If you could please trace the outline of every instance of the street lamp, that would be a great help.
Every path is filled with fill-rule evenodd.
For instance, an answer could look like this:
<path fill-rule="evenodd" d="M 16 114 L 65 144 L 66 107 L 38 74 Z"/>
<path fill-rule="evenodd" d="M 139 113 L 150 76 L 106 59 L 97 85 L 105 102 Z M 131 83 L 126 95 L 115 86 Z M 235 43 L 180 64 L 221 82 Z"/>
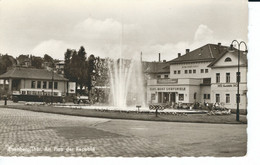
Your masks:
<path fill-rule="evenodd" d="M 248 52 L 246 43 L 244 41 L 240 41 L 240 42 L 236 40 L 233 40 L 230 46 L 231 51 L 233 48 L 233 43 L 237 43 L 238 45 L 238 71 L 236 75 L 237 81 L 237 90 L 236 101 L 237 105 L 236 116 L 236 121 L 239 121 L 239 108 L 240 96 L 239 91 L 240 75 L 240 48 L 241 44 L 244 44 L 245 48 L 245 52 L 247 53 Z"/>

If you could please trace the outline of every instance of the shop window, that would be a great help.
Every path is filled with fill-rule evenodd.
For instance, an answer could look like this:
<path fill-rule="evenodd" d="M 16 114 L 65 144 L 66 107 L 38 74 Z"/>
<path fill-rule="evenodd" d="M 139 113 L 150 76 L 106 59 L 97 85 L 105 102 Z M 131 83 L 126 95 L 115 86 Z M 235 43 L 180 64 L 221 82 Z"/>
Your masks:
<path fill-rule="evenodd" d="M 185 74 L 189 73 L 188 72 L 188 70 L 185 70 Z"/>
<path fill-rule="evenodd" d="M 41 81 L 37 81 L 37 88 L 40 89 L 41 87 Z"/>
<path fill-rule="evenodd" d="M 193 71 L 194 75 L 196 72 L 195 68 Z"/>
<path fill-rule="evenodd" d="M 180 72 L 182 71 L 178 70 L 178 74 L 182 73 Z"/>
<path fill-rule="evenodd" d="M 205 73 L 208 73 L 208 69 L 205 69 Z"/>
<path fill-rule="evenodd" d="M 226 94 L 226 103 L 230 103 L 230 94 Z"/>
<path fill-rule="evenodd" d="M 43 81 L 43 89 L 46 89 L 47 87 L 47 82 L 45 81 Z"/>
<path fill-rule="evenodd" d="M 204 73 L 204 69 L 201 69 L 201 73 Z"/>
<path fill-rule="evenodd" d="M 226 73 L 226 83 L 230 83 L 230 73 Z"/>
<path fill-rule="evenodd" d="M 219 103 L 220 101 L 220 94 L 216 94 L 216 103 Z"/>
<path fill-rule="evenodd" d="M 230 57 L 227 57 L 225 60 L 225 62 L 231 62 L 232 61 Z"/>
<path fill-rule="evenodd" d="M 53 88 L 53 84 L 50 80 L 49 83 L 49 84 L 48 88 L 51 89 Z"/>
<path fill-rule="evenodd" d="M 58 82 L 54 82 L 54 89 L 58 89 Z"/>
<path fill-rule="evenodd" d="M 184 101 L 184 94 L 179 94 L 179 101 Z"/>
<path fill-rule="evenodd" d="M 220 81 L 220 73 L 216 73 L 216 83 L 219 83 Z"/>
<path fill-rule="evenodd" d="M 36 81 L 35 83 L 35 81 L 31 81 L 31 88 L 35 88 Z"/>

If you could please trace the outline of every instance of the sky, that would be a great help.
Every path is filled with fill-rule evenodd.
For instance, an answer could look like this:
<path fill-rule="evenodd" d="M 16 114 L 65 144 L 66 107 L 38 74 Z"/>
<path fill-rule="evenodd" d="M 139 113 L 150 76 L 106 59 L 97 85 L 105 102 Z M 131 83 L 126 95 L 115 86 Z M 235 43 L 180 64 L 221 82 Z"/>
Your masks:
<path fill-rule="evenodd" d="M 67 49 L 74 49 L 78 50 L 80 46 L 84 46 L 88 56 L 92 54 L 96 56 L 105 57 L 124 58 L 139 57 L 142 51 L 142 58 L 146 61 L 157 61 L 159 52 L 163 60 L 170 60 L 176 58 L 178 53 L 184 54 L 186 49 L 193 50 L 209 43 L 215 44 L 220 43 L 227 46 L 235 39 L 247 42 L 248 26 L 248 4 L 247 0 L 173 0 L 111 0 L 107 1 L 103 0 L 0 0 L 0 54 L 6 54 L 7 53 L 16 57 L 22 54 L 31 54 L 43 57 L 46 53 L 56 59 L 64 59 L 64 54 Z"/>

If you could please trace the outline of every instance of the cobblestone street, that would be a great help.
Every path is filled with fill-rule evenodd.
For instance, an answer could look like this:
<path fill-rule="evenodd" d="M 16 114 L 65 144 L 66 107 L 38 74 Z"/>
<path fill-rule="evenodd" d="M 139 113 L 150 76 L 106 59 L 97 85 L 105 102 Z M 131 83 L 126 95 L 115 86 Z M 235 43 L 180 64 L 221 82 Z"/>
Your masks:
<path fill-rule="evenodd" d="M 96 157 L 119 156 L 130 157 L 184 156 L 242 156 L 246 154 L 247 137 L 246 132 L 247 125 L 243 124 L 207 124 L 185 123 L 163 122 L 144 121 L 122 120 L 82 117 L 44 113 L 21 110 L 0 108 L 0 156 L 71 156 Z"/>

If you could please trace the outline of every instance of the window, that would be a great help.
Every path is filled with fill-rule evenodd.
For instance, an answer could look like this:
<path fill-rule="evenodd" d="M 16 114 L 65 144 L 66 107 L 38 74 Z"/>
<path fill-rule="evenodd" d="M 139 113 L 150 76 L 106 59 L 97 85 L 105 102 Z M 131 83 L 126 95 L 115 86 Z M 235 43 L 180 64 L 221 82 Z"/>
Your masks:
<path fill-rule="evenodd" d="M 31 88 L 35 88 L 36 81 L 35 83 L 35 81 L 31 81 Z"/>
<path fill-rule="evenodd" d="M 230 94 L 226 94 L 226 103 L 230 103 Z"/>
<path fill-rule="evenodd" d="M 220 73 L 216 73 L 216 83 L 219 83 L 220 81 Z"/>
<path fill-rule="evenodd" d="M 53 84 L 50 80 L 49 83 L 49 84 L 48 88 L 51 89 L 53 88 Z"/>
<path fill-rule="evenodd" d="M 204 94 L 204 99 L 210 99 L 210 94 Z"/>
<path fill-rule="evenodd" d="M 216 103 L 219 103 L 220 101 L 220 94 L 216 94 Z"/>
<path fill-rule="evenodd" d="M 46 89 L 47 87 L 47 82 L 45 81 L 43 81 L 43 89 Z"/>
<path fill-rule="evenodd" d="M 162 77 L 159 75 L 157 75 L 158 80 L 160 78 Z"/>
<path fill-rule="evenodd" d="M 194 68 L 193 73 L 196 73 L 196 70 Z"/>
<path fill-rule="evenodd" d="M 188 72 L 188 70 L 185 70 L 185 74 L 189 73 Z"/>
<path fill-rule="evenodd" d="M 230 83 L 230 73 L 226 73 L 226 83 Z"/>
<path fill-rule="evenodd" d="M 225 62 L 231 62 L 232 61 L 230 57 L 227 57 L 225 60 Z"/>
<path fill-rule="evenodd" d="M 201 69 L 201 73 L 204 73 L 204 69 Z"/>
<path fill-rule="evenodd" d="M 54 82 L 54 89 L 58 89 L 58 82 Z M 168 76 L 168 75 L 167 74 L 167 76 Z"/>
<path fill-rule="evenodd" d="M 38 89 L 41 88 L 41 81 L 37 81 L 37 87 Z"/>
<path fill-rule="evenodd" d="M 168 78 L 168 75 L 164 75 L 164 78 Z"/>
<path fill-rule="evenodd" d="M 211 83 L 211 78 L 203 78 L 203 84 L 205 84 L 210 85 Z"/>
<path fill-rule="evenodd" d="M 151 100 L 155 100 L 156 95 L 155 94 L 151 94 Z"/>
<path fill-rule="evenodd" d="M 208 73 L 208 69 L 205 69 L 205 73 Z"/>
<path fill-rule="evenodd" d="M 192 70 L 189 70 L 190 75 L 192 72 Z"/>
<path fill-rule="evenodd" d="M 184 94 L 179 94 L 179 101 L 184 101 Z"/>
<path fill-rule="evenodd" d="M 22 95 L 25 95 L 26 93 L 26 91 L 22 91 Z"/>
<path fill-rule="evenodd" d="M 182 73 L 180 72 L 182 71 L 178 70 L 178 74 Z"/>
<path fill-rule="evenodd" d="M 195 91 L 194 96 L 195 101 L 196 100 L 197 94 Z"/>
<path fill-rule="evenodd" d="M 174 74 L 177 74 L 177 72 L 178 71 L 174 70 Z"/>

